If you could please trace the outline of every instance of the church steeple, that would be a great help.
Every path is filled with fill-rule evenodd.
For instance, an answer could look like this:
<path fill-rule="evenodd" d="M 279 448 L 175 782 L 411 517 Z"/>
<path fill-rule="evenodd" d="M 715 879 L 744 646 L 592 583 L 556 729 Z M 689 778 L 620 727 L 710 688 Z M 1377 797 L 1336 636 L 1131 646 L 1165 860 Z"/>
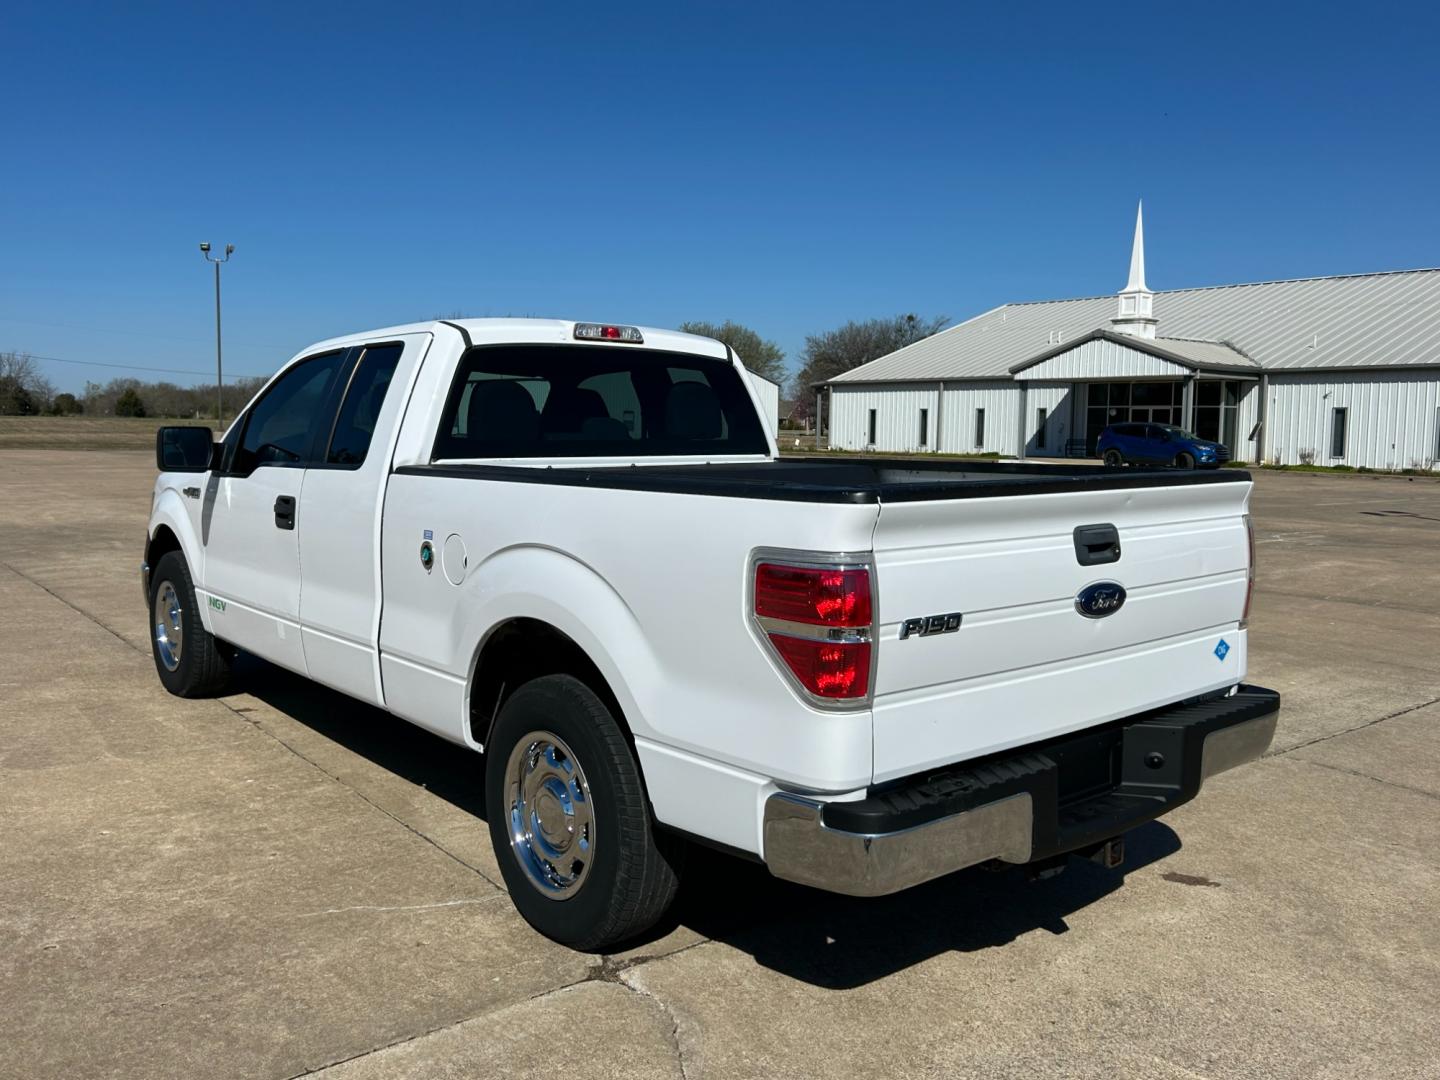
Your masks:
<path fill-rule="evenodd" d="M 1115 332 L 1153 339 L 1156 335 L 1157 320 L 1153 315 L 1153 294 L 1144 283 L 1143 200 L 1137 207 L 1137 213 L 1128 281 L 1124 289 L 1120 291 L 1117 315 L 1111 321 Z"/>

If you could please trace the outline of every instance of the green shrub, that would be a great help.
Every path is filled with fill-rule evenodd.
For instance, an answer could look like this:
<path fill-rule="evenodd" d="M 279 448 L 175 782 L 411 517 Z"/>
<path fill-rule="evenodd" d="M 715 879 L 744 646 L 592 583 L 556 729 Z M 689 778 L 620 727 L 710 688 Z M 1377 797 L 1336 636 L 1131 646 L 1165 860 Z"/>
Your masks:
<path fill-rule="evenodd" d="M 115 415 L 122 417 L 142 417 L 146 415 L 144 404 L 138 393 L 132 388 L 126 388 L 117 399 L 115 406 Z"/>

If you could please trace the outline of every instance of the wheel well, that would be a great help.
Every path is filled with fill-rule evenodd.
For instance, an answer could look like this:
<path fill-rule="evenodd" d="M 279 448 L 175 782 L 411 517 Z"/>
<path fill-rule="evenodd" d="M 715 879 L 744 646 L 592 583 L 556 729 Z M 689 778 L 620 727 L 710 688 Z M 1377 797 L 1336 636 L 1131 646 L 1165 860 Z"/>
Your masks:
<path fill-rule="evenodd" d="M 172 551 L 183 551 L 182 546 L 175 534 L 168 526 L 161 525 L 147 543 L 145 561 L 152 569 L 164 555 Z"/>
<path fill-rule="evenodd" d="M 599 696 L 633 745 L 633 738 L 619 703 L 604 676 L 583 649 L 564 633 L 547 623 L 531 618 L 517 618 L 500 625 L 490 634 L 477 660 L 470 696 L 470 724 L 472 737 L 481 744 L 488 745 L 491 726 L 502 705 L 516 689 L 535 678 L 553 674 L 568 674 L 580 680 Z"/>

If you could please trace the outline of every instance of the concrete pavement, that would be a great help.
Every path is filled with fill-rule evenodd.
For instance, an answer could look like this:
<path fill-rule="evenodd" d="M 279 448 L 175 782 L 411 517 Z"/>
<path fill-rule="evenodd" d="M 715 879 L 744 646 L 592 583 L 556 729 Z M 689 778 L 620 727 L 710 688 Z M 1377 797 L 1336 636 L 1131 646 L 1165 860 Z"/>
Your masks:
<path fill-rule="evenodd" d="M 247 664 L 237 694 L 194 703 L 166 696 L 153 674 L 135 577 L 153 467 L 148 454 L 7 450 L 0 482 L 0 1076 L 518 1076 L 1435 1077 L 1440 1016 L 1440 482 L 1259 473 L 1254 507 L 1262 568 L 1252 627 L 1251 678 L 1287 694 L 1273 755 L 1213 781 L 1197 801 L 1132 835 L 1123 874 L 1077 863 L 1061 878 L 1032 884 L 1017 873 L 968 872 L 877 902 L 839 898 L 774 881 L 759 867 L 699 853 L 673 921 L 648 941 L 614 958 L 574 954 L 531 933 L 505 898 L 483 823 L 478 761 L 413 727 L 257 663 Z"/>

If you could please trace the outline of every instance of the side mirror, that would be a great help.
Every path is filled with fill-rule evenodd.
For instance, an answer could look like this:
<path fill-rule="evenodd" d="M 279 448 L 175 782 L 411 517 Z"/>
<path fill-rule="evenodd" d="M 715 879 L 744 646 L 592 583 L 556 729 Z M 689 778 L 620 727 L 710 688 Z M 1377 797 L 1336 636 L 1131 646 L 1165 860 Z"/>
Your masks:
<path fill-rule="evenodd" d="M 192 427 L 171 426 L 158 428 L 156 435 L 156 467 L 163 472 L 205 472 L 211 468 L 216 448 L 212 430 L 207 427 Z"/>

